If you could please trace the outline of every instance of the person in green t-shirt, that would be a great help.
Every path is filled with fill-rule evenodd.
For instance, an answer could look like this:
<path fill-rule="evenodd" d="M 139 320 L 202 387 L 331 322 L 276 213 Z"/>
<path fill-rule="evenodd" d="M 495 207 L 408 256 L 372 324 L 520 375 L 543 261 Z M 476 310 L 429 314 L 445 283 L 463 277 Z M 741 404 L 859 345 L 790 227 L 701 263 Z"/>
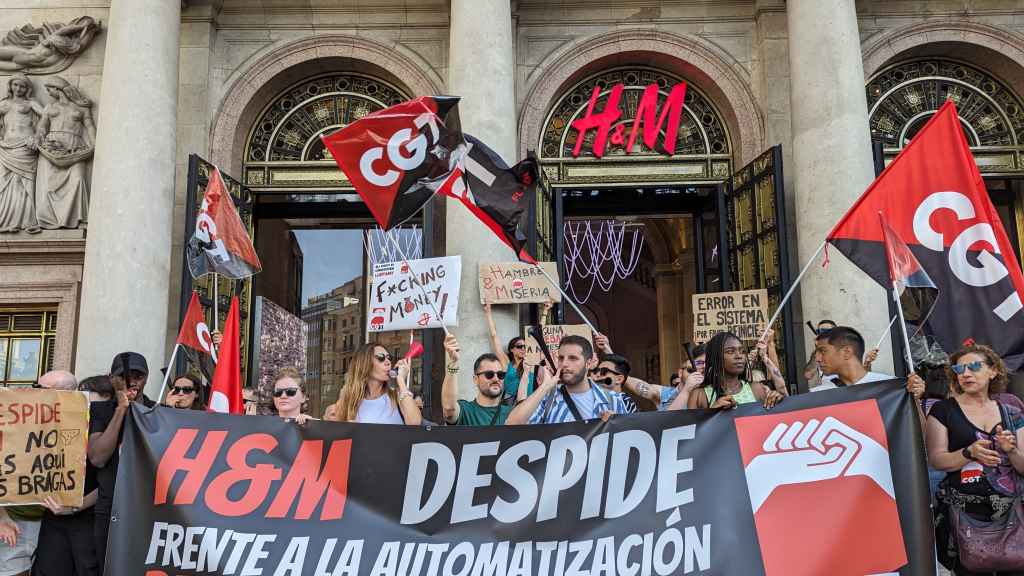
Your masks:
<path fill-rule="evenodd" d="M 459 346 L 455 336 L 451 334 L 445 338 L 444 345 L 448 360 L 441 398 L 444 418 L 448 424 L 475 426 L 495 426 L 504 424 L 513 407 L 501 403 L 504 390 L 503 381 L 506 375 L 501 362 L 496 355 L 489 353 L 481 354 L 474 363 L 473 372 L 473 381 L 477 388 L 476 397 L 471 401 L 458 399 L 457 382 L 459 370 Z"/>

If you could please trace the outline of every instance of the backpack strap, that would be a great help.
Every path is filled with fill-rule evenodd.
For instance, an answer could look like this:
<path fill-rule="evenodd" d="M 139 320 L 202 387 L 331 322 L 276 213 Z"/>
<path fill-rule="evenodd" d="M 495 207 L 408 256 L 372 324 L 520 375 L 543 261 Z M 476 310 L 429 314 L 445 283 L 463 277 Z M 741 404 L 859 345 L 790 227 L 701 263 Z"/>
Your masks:
<path fill-rule="evenodd" d="M 579 410 L 571 396 L 564 385 L 559 387 L 559 390 L 565 402 L 576 421 L 580 422 L 584 421 L 580 414 Z"/>

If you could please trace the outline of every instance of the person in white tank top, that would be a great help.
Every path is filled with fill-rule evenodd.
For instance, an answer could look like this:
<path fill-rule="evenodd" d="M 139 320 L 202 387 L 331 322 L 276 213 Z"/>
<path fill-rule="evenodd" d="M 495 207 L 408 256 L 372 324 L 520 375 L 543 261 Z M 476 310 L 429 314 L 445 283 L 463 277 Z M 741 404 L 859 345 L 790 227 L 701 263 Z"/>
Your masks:
<path fill-rule="evenodd" d="M 389 386 L 392 357 L 382 345 L 366 344 L 357 350 L 345 378 L 337 403 L 328 410 L 324 419 L 347 422 L 418 425 L 422 422 L 422 415 L 408 386 L 410 364 L 408 360 L 403 359 L 394 364 L 397 369 L 396 387 Z"/>

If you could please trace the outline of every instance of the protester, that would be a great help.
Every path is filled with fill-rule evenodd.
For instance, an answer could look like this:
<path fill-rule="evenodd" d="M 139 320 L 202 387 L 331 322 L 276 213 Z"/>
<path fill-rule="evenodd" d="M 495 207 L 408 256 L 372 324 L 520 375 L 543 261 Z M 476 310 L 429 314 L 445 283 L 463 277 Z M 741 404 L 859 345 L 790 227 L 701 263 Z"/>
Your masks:
<path fill-rule="evenodd" d="M 473 381 L 478 391 L 472 401 L 458 399 L 457 381 L 459 372 L 460 349 L 455 335 L 450 335 L 445 338 L 444 345 L 448 360 L 445 377 L 442 385 L 441 402 L 445 421 L 450 424 L 476 426 L 499 426 L 504 424 L 513 408 L 502 402 L 504 387 L 503 381 L 506 373 L 501 369 L 504 365 L 495 354 L 486 353 L 479 356 L 473 364 Z"/>
<path fill-rule="evenodd" d="M 771 408 L 785 397 L 782 393 L 760 384 L 754 384 L 741 379 L 746 372 L 747 356 L 741 340 L 732 333 L 724 332 L 715 335 L 706 345 L 706 362 L 704 370 L 704 378 L 700 388 L 695 389 L 689 394 L 688 408 L 693 409 L 707 409 L 733 408 L 740 404 L 760 402 L 767 408 Z"/>
<path fill-rule="evenodd" d="M 754 349 L 748 355 L 748 362 L 749 378 L 752 384 L 759 384 L 769 389 L 773 389 L 784 396 L 790 395 L 784 378 L 779 368 L 779 362 L 774 340 L 774 330 L 768 329 L 763 337 L 758 340 Z"/>
<path fill-rule="evenodd" d="M 540 381 L 532 394 L 525 400 L 516 406 L 508 417 L 506 424 L 521 424 L 560 423 L 584 420 L 626 413 L 626 408 L 620 393 L 604 389 L 587 378 L 588 369 L 593 366 L 595 359 L 593 347 L 588 339 L 571 334 L 562 338 L 557 352 L 558 362 L 553 372 L 546 368 L 540 371 Z"/>
<path fill-rule="evenodd" d="M 822 373 L 817 361 L 815 352 L 812 351 L 803 371 L 804 378 L 808 383 L 808 389 L 812 389 L 818 386 L 822 383 Z M 838 325 L 832 320 L 825 319 L 818 322 L 813 331 L 816 339 L 823 334 L 836 327 Z"/>
<path fill-rule="evenodd" d="M 201 400 L 201 384 L 196 376 L 190 374 L 186 374 L 176 378 L 163 399 L 163 404 L 174 408 L 182 409 L 201 410 L 205 409 Z"/>
<path fill-rule="evenodd" d="M 526 348 L 526 340 L 521 336 L 515 336 L 508 343 L 506 348 L 502 350 L 493 317 L 491 303 L 485 303 L 483 307 L 488 326 L 493 353 L 505 369 L 503 400 L 520 402 L 535 389 L 534 375 L 531 369 L 525 366 Z M 540 316 L 542 326 L 544 325 L 551 303 L 544 303 Z M 520 384 L 524 378 L 526 382 L 525 395 L 519 396 Z"/>
<path fill-rule="evenodd" d="M 893 376 L 866 370 L 863 361 L 865 350 L 864 340 L 860 333 L 854 329 L 846 326 L 838 326 L 821 333 L 816 337 L 815 360 L 823 375 L 821 384 L 809 391 L 816 392 L 851 385 L 863 384 L 878 381 L 891 380 Z"/>
<path fill-rule="evenodd" d="M 114 395 L 110 400 L 93 402 L 90 407 L 90 423 L 87 453 L 89 462 L 97 468 L 98 497 L 94 507 L 95 547 L 98 567 L 104 566 L 107 540 L 119 457 L 119 449 L 123 434 L 124 421 L 131 402 L 136 401 L 143 403 L 149 399 L 138 393 L 148 377 L 148 365 L 143 355 L 133 352 L 123 352 L 114 357 L 109 376 Z"/>
<path fill-rule="evenodd" d="M 333 413 L 331 419 L 345 422 L 420 425 L 423 417 L 407 385 L 410 368 L 410 360 L 402 359 L 397 362 L 397 389 L 389 386 L 389 375 L 393 359 L 383 346 L 370 343 L 360 347 L 355 353 Z"/>
<path fill-rule="evenodd" d="M 687 409 L 691 393 L 702 385 L 704 381 L 704 370 L 706 362 L 706 344 L 698 344 L 689 353 L 692 361 L 688 361 L 685 367 L 680 371 L 677 377 L 684 383 L 669 403 L 659 407 L 660 410 L 669 411 Z"/>
<path fill-rule="evenodd" d="M 940 562 L 959 576 L 976 574 L 960 566 L 958 538 L 971 536 L 956 533 L 951 526 L 951 515 L 961 510 L 977 520 L 988 521 L 997 515 L 1003 515 L 1014 505 L 1018 484 L 1024 481 L 1024 453 L 1019 446 L 1024 437 L 1022 412 L 1015 406 L 995 400 L 997 395 L 1005 391 L 1008 381 L 1007 370 L 1000 357 L 989 346 L 971 345 L 960 349 L 950 357 L 950 382 L 955 393 L 952 397 L 937 403 L 931 408 L 927 423 L 927 438 L 928 460 L 933 467 L 947 473 L 938 490 L 939 507 L 936 511 L 936 540 Z M 973 533 L 982 538 L 982 530 Z"/>
<path fill-rule="evenodd" d="M 76 508 L 63 506 L 50 495 L 44 498 L 45 508 L 38 536 L 38 545 L 31 571 L 32 576 L 93 576 L 99 574 L 100 569 L 97 563 L 95 548 L 93 507 L 98 497 L 96 478 L 97 469 L 87 461 L 82 487 L 84 496 L 82 506 Z M 80 388 L 71 372 L 55 371 L 45 374 L 39 381 L 39 387 L 74 391 Z"/>
<path fill-rule="evenodd" d="M 630 377 L 631 367 L 629 361 L 623 356 L 615 354 L 606 354 L 600 361 L 597 366 L 589 370 L 591 380 L 608 390 L 621 394 L 625 408 L 625 412 L 630 414 L 638 412 L 639 408 L 633 398 L 622 389 L 626 388 L 631 393 L 643 398 L 648 398 L 653 385 L 643 381 Z M 660 397 L 660 391 L 658 396 L 651 401 L 657 402 Z M 659 391 L 667 388 L 658 386 Z"/>
<path fill-rule="evenodd" d="M 303 426 L 310 420 L 316 419 L 303 412 L 307 399 L 305 393 L 302 376 L 296 368 L 288 366 L 280 369 L 274 377 L 273 388 L 273 402 L 278 416 L 288 420 L 294 420 L 298 425 Z"/>
<path fill-rule="evenodd" d="M 40 539 L 42 526 L 46 509 L 39 505 L 18 506 L 0 507 L 0 576 L 27 575 L 32 565 L 32 559 Z M 64 371 L 51 371 L 41 376 L 35 385 L 39 388 L 57 390 L 77 390 L 77 382 L 71 373 Z"/>

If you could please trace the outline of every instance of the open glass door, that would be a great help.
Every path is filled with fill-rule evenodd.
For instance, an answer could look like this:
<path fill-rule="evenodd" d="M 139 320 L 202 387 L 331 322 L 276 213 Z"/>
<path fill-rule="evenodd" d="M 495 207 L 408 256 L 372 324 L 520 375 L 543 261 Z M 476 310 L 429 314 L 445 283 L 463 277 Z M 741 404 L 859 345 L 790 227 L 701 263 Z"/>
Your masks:
<path fill-rule="evenodd" d="M 769 297 L 769 313 L 774 313 L 783 294 L 790 284 L 785 218 L 784 191 L 781 145 L 776 145 L 736 172 L 723 183 L 719 203 L 719 226 L 724 255 L 721 259 L 723 291 L 766 289 Z M 780 356 L 788 383 L 796 383 L 797 359 L 794 353 L 795 337 L 791 309 L 787 307 L 775 327 Z"/>

